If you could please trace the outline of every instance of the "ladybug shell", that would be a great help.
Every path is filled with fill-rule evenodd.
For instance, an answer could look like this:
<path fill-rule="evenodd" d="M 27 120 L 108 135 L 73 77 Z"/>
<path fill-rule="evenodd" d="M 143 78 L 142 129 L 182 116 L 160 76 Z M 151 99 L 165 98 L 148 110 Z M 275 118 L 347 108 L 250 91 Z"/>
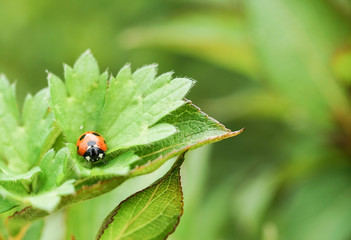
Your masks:
<path fill-rule="evenodd" d="M 107 149 L 106 141 L 105 140 L 99 133 L 93 131 L 90 131 L 83 133 L 78 139 L 76 144 L 77 148 L 77 152 L 80 156 L 84 156 L 84 155 L 87 151 L 90 145 L 91 146 L 96 145 L 98 148 L 105 152 Z"/>

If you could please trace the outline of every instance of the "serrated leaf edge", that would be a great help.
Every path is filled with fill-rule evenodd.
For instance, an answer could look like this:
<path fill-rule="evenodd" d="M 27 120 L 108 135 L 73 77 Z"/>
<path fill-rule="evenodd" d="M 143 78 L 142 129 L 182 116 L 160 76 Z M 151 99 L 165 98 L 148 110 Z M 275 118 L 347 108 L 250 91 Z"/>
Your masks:
<path fill-rule="evenodd" d="M 225 127 L 224 125 L 219 122 L 215 119 L 209 116 L 205 113 L 198 107 L 191 102 L 191 101 L 186 99 L 186 100 L 185 104 L 189 104 L 193 107 L 197 109 L 199 113 L 203 115 L 208 119 L 214 122 L 223 128 L 223 131 L 227 131 L 227 133 L 219 136 L 211 137 L 201 141 L 197 142 L 194 144 L 183 147 L 185 148 L 177 149 L 163 156 L 162 155 L 152 161 L 150 161 L 140 166 L 137 166 L 129 172 L 131 177 L 139 175 L 140 174 L 135 174 L 138 170 L 142 170 L 155 163 L 162 160 L 166 161 L 174 156 L 179 153 L 182 154 L 182 152 L 195 149 L 200 146 L 204 143 L 209 142 L 207 143 L 211 143 L 226 139 L 232 137 L 236 136 L 243 132 L 245 128 L 241 128 L 241 129 L 233 132 Z M 146 155 L 138 156 L 141 158 L 140 159 L 164 150 L 167 148 L 174 147 L 178 145 L 171 145 L 173 146 L 168 146 L 165 148 L 159 149 L 159 150 Z"/>
<path fill-rule="evenodd" d="M 140 193 L 157 185 L 161 183 L 177 168 L 178 168 L 179 174 L 178 184 L 180 185 L 181 197 L 181 211 L 179 215 L 178 214 L 178 219 L 172 230 L 168 233 L 164 239 L 167 239 L 168 236 L 175 231 L 176 227 L 179 225 L 180 219 L 183 214 L 184 208 L 184 201 L 183 192 L 181 184 L 180 166 L 181 166 L 184 160 L 184 156 L 187 151 L 184 151 L 178 158 L 171 168 L 164 176 L 157 180 L 152 184 L 148 187 L 133 194 L 118 204 L 118 206 L 113 210 L 111 212 L 104 220 L 108 220 L 103 222 L 101 227 L 98 232 L 96 239 L 99 240 L 102 236 L 104 232 L 114 220 L 114 218 L 118 213 L 118 211 L 123 203 L 127 201 L 131 198 Z"/>

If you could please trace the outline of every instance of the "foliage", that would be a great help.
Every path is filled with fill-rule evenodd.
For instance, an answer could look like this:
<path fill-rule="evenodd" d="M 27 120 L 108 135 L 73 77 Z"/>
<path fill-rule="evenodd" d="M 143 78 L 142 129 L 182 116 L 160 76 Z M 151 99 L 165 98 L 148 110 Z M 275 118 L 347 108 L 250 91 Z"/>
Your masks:
<path fill-rule="evenodd" d="M 245 240 L 258 239 L 306 239 L 310 240 L 349 239 L 351 234 L 349 226 L 350 172 L 350 63 L 351 3 L 346 0 L 274 1 L 262 0 L 214 0 L 148 1 L 136 0 L 132 3 L 119 1 L 69 1 L 52 2 L 19 0 L 0 2 L 0 72 L 5 72 L 10 79 L 16 79 L 20 98 L 27 92 L 37 92 L 46 85 L 43 68 L 59 73 L 62 59 L 70 63 L 85 49 L 90 48 L 99 60 L 100 67 L 116 72 L 128 61 L 138 68 L 146 63 L 159 62 L 159 72 L 175 71 L 178 76 L 193 76 L 198 82 L 187 96 L 203 110 L 233 129 L 246 127 L 245 135 L 203 148 L 189 152 L 182 167 L 182 184 L 184 192 L 184 213 L 177 229 L 168 239 L 241 239 Z M 166 172 L 165 163 L 155 173 L 130 179 L 111 192 L 70 206 L 56 215 L 51 215 L 45 219 L 44 232 L 54 229 L 64 229 L 66 240 L 73 235 L 78 239 L 93 239 L 104 218 L 118 203 L 134 193 L 147 187 Z M 57 145 L 55 151 L 62 147 Z"/>
<path fill-rule="evenodd" d="M 98 235 L 98 239 L 165 239 L 168 235 L 174 231 L 179 222 L 183 209 L 183 196 L 180 181 L 180 167 L 184 159 L 184 155 L 181 155 L 172 168 L 165 176 L 146 189 L 133 195 L 124 201 L 111 212 L 101 227 Z M 129 209 L 133 209 L 131 212 Z"/>
<path fill-rule="evenodd" d="M 2 166 L 0 175 L 2 203 L 1 211 L 6 212 L 13 209 L 14 214 L 7 219 L 8 229 L 7 235 L 19 237 L 25 233 L 24 237 L 35 234 L 40 236 L 43 224 L 33 225 L 29 228 L 28 222 L 50 214 L 76 202 L 99 196 L 112 190 L 128 179 L 154 171 L 170 158 L 181 154 L 180 159 L 171 171 L 155 185 L 145 189 L 127 200 L 118 208 L 123 216 L 112 216 L 118 219 L 119 227 L 126 228 L 129 224 L 127 220 L 124 224 L 124 214 L 133 214 L 137 206 L 133 206 L 134 199 L 150 197 L 150 201 L 146 205 L 146 216 L 137 214 L 133 227 L 142 229 L 160 240 L 174 231 L 182 212 L 182 195 L 179 172 L 186 151 L 203 145 L 239 134 L 241 131 L 231 132 L 206 115 L 184 98 L 194 82 L 185 78 L 172 78 L 172 73 L 167 73 L 156 77 L 156 65 L 145 66 L 132 73 L 129 65 L 125 66 L 115 77 L 109 77 L 107 72 L 100 74 L 98 66 L 90 51 L 86 51 L 76 62 L 72 68 L 65 65 L 65 83 L 52 73 L 48 75 L 50 98 L 46 89 L 32 97 L 29 95 L 24 103 L 22 115 L 17 114 L 14 87 L 2 76 L 2 89 L 1 93 L 3 110 L 1 117 L 4 135 L 3 146 L 13 150 L 15 159 L 3 148 Z M 87 131 L 96 131 L 104 136 L 109 149 L 106 153 L 106 162 L 87 164 L 86 160 L 78 155 L 75 144 L 80 135 Z M 160 216 L 168 207 L 177 220 L 171 217 L 164 229 L 155 228 L 155 222 L 146 219 L 152 215 Z M 104 228 L 110 238 L 119 235 L 113 222 L 111 231 L 108 224 Z M 171 197 L 177 199 L 173 205 L 167 200 Z M 173 195 L 162 196 L 166 191 Z M 149 197 L 151 189 L 156 189 Z M 165 209 L 159 208 L 163 202 Z M 105 221 L 111 221 L 109 215 Z M 166 224 L 165 218 L 162 222 Z"/>

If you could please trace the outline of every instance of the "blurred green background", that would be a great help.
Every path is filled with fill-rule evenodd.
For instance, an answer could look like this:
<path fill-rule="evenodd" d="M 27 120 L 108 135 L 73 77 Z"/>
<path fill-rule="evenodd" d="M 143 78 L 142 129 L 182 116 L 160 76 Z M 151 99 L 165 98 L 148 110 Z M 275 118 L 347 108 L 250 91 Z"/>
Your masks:
<path fill-rule="evenodd" d="M 47 85 L 45 69 L 62 76 L 62 62 L 70 64 L 89 47 L 97 59 L 102 70 L 107 68 L 115 74 L 128 61 L 134 69 L 146 64 L 159 63 L 159 73 L 174 71 L 176 75 L 194 78 L 197 82 L 188 97 L 205 112 L 233 130 L 245 127 L 245 131 L 239 136 L 190 153 L 183 169 L 185 213 L 177 230 L 170 238 L 175 240 L 190 239 L 213 240 L 217 239 L 308 240 L 351 239 L 351 51 L 351 2 L 347 0 L 168 0 L 101 1 L 87 0 L 74 1 L 17 0 L 9 1 L 1 0 L 0 5 L 0 70 L 12 81 L 16 81 L 19 97 L 22 101 L 27 92 L 34 93 Z M 101 221 L 122 199 L 151 182 L 167 170 L 166 165 L 155 174 L 130 181 L 117 190 L 98 198 L 78 204 L 42 221 L 38 221 L 34 227 L 44 226 L 47 239 L 68 239 L 73 234 L 78 239 L 93 239 Z"/>

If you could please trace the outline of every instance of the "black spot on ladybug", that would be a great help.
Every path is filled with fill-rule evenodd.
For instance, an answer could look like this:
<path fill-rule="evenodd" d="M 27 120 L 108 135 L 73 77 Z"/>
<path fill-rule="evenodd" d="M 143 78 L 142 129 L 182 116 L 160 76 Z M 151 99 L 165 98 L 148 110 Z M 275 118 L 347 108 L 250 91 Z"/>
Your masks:
<path fill-rule="evenodd" d="M 90 140 L 87 144 L 89 145 L 87 146 L 92 146 L 96 145 L 96 141 Z"/>
<path fill-rule="evenodd" d="M 79 140 L 81 141 L 86 135 L 87 134 L 85 134 L 81 136 Z"/>
<path fill-rule="evenodd" d="M 96 136 L 100 136 L 101 135 L 95 132 L 92 133 Z"/>
<path fill-rule="evenodd" d="M 105 145 L 106 143 L 106 141 L 104 140 Z"/>
<path fill-rule="evenodd" d="M 77 151 L 79 151 L 79 146 L 77 146 Z"/>

